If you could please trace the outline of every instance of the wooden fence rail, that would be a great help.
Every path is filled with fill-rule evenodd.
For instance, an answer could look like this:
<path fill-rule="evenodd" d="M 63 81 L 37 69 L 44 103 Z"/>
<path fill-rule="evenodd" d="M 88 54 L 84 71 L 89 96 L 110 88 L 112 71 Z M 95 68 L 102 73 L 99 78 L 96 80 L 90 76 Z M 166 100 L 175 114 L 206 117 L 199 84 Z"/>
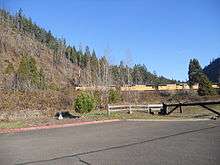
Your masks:
<path fill-rule="evenodd" d="M 212 109 L 214 108 L 207 107 L 207 105 L 215 105 L 220 104 L 220 100 L 208 100 L 206 101 L 200 101 L 190 102 L 180 103 L 182 102 L 178 103 L 163 103 L 163 108 L 161 110 L 160 114 L 167 115 L 171 114 L 174 111 L 178 108 L 180 109 L 180 113 L 182 113 L 182 106 L 200 106 L 220 116 L 220 112 L 216 110 Z M 174 107 L 173 109 L 169 110 L 169 107 Z"/>
<path fill-rule="evenodd" d="M 163 104 L 148 104 L 144 105 L 108 105 L 108 114 L 109 116 L 111 112 L 128 111 L 126 112 L 132 113 L 132 111 L 145 111 L 151 113 L 157 112 L 161 111 L 161 109 L 163 106 Z"/>
<path fill-rule="evenodd" d="M 108 105 L 108 116 L 112 112 L 126 111 L 130 113 L 132 113 L 132 111 L 144 111 L 150 113 L 158 112 L 158 114 L 164 115 L 168 115 L 179 108 L 181 114 L 182 112 L 182 107 L 185 106 L 200 106 L 206 109 L 207 110 L 212 112 L 220 116 L 220 111 L 214 110 L 213 108 L 206 106 L 209 105 L 214 105 L 219 104 L 220 106 L 220 100 L 209 100 L 207 101 L 198 101 L 194 102 L 174 103 L 153 104 L 139 105 Z M 170 109 L 171 108 L 173 109 Z"/>

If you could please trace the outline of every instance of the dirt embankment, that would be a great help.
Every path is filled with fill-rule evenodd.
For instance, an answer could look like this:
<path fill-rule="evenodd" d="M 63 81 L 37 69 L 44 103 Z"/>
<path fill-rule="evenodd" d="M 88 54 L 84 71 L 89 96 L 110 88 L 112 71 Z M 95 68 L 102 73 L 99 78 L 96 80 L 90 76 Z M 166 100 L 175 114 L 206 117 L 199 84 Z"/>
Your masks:
<path fill-rule="evenodd" d="M 18 119 L 31 118 L 47 116 L 48 117 L 54 116 L 55 113 L 60 110 L 65 110 L 72 111 L 73 109 L 72 104 L 76 95 L 73 91 L 72 93 L 67 91 L 63 92 L 57 91 L 30 91 L 26 92 L 16 91 L 7 91 L 1 90 L 0 93 L 0 120 L 11 120 Z"/>
<path fill-rule="evenodd" d="M 0 120 L 8 120 L 25 119 L 45 117 L 53 117 L 57 111 L 67 111 L 74 112 L 73 106 L 74 100 L 80 92 L 73 89 L 69 88 L 64 90 L 56 91 L 49 90 L 41 91 L 40 90 L 34 91 L 25 91 L 27 92 L 8 90 L 0 90 Z M 199 97 L 198 95 L 186 93 L 176 93 L 176 94 L 148 92 L 132 92 L 128 93 L 121 93 L 122 99 L 113 104 L 126 104 L 130 103 L 135 104 L 148 104 L 152 103 L 173 102 L 178 102 L 202 100 L 220 99 L 220 95 L 209 97 Z M 98 108 L 105 109 L 105 106 L 108 102 L 108 98 L 107 93 L 97 92 L 92 92 L 98 103 Z"/>

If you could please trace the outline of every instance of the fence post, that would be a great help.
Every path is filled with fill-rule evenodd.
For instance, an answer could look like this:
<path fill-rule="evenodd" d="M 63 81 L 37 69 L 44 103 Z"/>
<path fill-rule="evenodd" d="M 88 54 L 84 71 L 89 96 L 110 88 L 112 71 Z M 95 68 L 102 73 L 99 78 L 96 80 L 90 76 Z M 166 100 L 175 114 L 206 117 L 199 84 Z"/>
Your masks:
<path fill-rule="evenodd" d="M 131 107 L 129 103 L 129 114 L 131 114 Z"/>
<path fill-rule="evenodd" d="M 110 108 L 108 103 L 107 108 L 107 113 L 109 117 L 110 115 Z"/>
<path fill-rule="evenodd" d="M 180 105 L 180 113 L 184 113 L 182 111 L 182 107 Z"/>
<path fill-rule="evenodd" d="M 161 110 L 161 115 L 167 115 L 167 108 L 168 108 L 166 104 L 163 102 L 163 104 L 162 102 L 163 106 Z"/>

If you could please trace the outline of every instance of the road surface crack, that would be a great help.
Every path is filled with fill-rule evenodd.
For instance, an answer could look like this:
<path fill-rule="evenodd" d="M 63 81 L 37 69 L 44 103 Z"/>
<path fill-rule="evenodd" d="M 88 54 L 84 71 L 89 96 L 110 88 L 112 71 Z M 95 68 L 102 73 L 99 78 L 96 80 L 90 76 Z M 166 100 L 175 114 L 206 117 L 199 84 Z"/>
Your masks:
<path fill-rule="evenodd" d="M 87 165 L 91 165 L 91 164 L 87 162 L 78 156 L 76 156 L 80 162 L 81 162 Z"/>

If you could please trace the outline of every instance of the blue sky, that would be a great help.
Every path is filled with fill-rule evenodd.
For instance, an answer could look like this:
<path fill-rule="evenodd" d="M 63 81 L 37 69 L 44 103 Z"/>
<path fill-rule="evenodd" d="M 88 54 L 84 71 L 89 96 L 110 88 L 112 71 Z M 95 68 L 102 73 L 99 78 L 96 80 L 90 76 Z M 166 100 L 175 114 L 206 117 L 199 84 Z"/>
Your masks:
<path fill-rule="evenodd" d="M 68 43 L 77 47 L 80 45 L 84 46 L 88 45 L 91 49 L 94 48 L 99 56 L 107 53 L 109 58 L 112 63 L 119 63 L 120 60 L 124 60 L 131 64 L 138 63 L 145 64 L 149 70 L 153 71 L 155 70 L 157 74 L 167 76 L 165 77 L 181 80 L 187 80 L 188 63 L 190 58 L 197 58 L 200 62 L 202 66 L 206 65 L 214 58 L 220 57 L 220 0 L 0 0 L 2 6 L 11 11 L 14 12 L 20 8 L 22 8 L 26 16 L 31 17 L 34 22 L 48 30 L 50 29 L 56 36 L 66 38 Z"/>

